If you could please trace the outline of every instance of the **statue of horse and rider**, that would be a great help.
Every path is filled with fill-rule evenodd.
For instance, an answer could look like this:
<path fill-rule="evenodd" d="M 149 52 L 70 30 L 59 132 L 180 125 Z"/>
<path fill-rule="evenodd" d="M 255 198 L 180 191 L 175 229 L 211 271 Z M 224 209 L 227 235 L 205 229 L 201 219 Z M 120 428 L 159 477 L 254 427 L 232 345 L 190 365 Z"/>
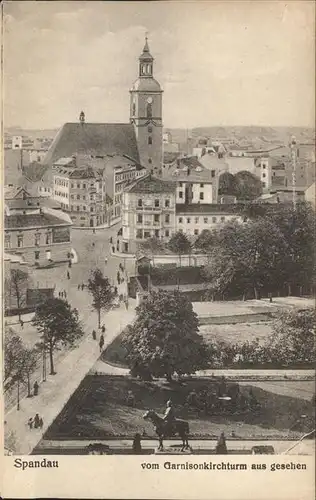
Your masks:
<path fill-rule="evenodd" d="M 167 407 L 163 417 L 160 417 L 156 412 L 152 410 L 148 410 L 142 417 L 146 420 L 150 420 L 153 424 L 155 428 L 155 431 L 158 436 L 159 442 L 158 450 L 161 451 L 163 450 L 163 441 L 165 438 L 172 437 L 179 435 L 182 440 L 182 446 L 181 451 L 184 451 L 186 449 L 191 449 L 188 442 L 189 430 L 189 426 L 188 422 L 181 419 L 176 419 L 175 414 L 174 408 L 171 400 L 167 401 Z"/>

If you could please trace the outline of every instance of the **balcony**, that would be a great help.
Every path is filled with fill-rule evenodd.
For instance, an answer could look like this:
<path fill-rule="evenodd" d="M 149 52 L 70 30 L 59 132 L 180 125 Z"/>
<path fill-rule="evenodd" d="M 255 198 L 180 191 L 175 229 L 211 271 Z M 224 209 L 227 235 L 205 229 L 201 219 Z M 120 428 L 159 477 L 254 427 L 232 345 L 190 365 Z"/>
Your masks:
<path fill-rule="evenodd" d="M 143 206 L 142 207 L 137 206 L 136 209 L 137 211 L 148 212 L 160 212 L 162 211 L 162 207 Z"/>

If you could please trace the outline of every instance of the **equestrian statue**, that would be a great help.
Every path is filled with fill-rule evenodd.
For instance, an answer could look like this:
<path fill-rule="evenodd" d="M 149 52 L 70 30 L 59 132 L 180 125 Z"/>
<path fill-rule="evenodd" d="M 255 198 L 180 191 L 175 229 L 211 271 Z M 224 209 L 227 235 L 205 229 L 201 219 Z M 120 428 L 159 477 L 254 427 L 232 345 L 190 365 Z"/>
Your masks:
<path fill-rule="evenodd" d="M 186 449 L 191 449 L 188 442 L 189 430 L 189 426 L 188 422 L 180 419 L 176 419 L 173 405 L 171 399 L 167 403 L 167 407 L 164 416 L 160 417 L 154 410 L 148 410 L 142 417 L 146 420 L 150 420 L 154 425 L 155 431 L 158 436 L 159 442 L 158 450 L 163 452 L 163 441 L 165 438 L 172 437 L 179 435 L 182 440 L 182 446 L 181 451 L 184 451 Z"/>

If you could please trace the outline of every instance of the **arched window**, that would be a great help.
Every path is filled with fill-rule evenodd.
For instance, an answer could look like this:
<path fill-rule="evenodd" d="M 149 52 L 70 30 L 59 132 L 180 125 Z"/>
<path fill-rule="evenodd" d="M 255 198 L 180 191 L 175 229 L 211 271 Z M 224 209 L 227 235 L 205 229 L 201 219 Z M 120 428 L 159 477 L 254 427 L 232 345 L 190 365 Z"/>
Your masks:
<path fill-rule="evenodd" d="M 147 64 L 147 74 L 149 74 L 150 76 L 151 72 L 151 65 L 149 64 Z"/>
<path fill-rule="evenodd" d="M 151 126 L 148 126 L 148 133 L 152 133 L 152 129 L 153 130 Z"/>
<path fill-rule="evenodd" d="M 148 144 L 151 145 L 152 145 L 152 138 L 150 135 L 148 138 Z"/>
<path fill-rule="evenodd" d="M 147 118 L 151 118 L 152 116 L 152 104 L 150 103 L 148 103 L 146 108 L 147 112 Z"/>

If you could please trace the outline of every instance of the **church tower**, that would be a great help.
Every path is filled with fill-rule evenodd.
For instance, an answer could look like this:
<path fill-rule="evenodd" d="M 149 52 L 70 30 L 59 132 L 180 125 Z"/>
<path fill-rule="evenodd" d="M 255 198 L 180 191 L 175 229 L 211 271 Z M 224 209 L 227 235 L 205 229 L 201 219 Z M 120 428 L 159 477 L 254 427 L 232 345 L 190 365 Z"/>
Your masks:
<path fill-rule="evenodd" d="M 154 58 L 150 54 L 147 37 L 146 38 L 144 48 L 139 60 L 139 76 L 133 85 L 130 91 L 130 122 L 134 124 L 138 145 L 140 160 L 142 165 L 150 172 L 158 176 L 161 175 L 162 165 L 162 92 L 160 85 L 153 77 Z"/>

